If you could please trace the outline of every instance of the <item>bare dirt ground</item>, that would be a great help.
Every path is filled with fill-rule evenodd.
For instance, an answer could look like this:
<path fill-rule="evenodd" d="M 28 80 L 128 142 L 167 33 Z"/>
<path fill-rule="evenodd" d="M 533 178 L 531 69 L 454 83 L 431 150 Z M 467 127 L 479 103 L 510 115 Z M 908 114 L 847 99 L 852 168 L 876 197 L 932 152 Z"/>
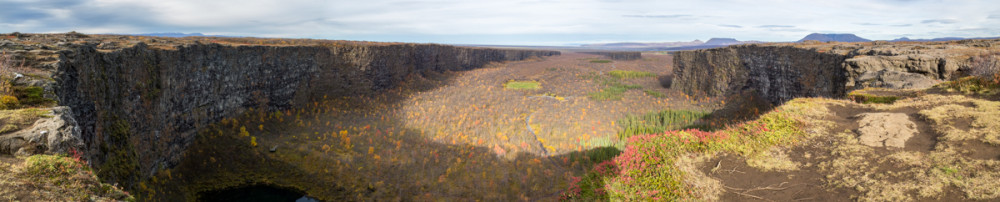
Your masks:
<path fill-rule="evenodd" d="M 975 96 L 933 93 L 913 95 L 900 100 L 893 104 L 860 104 L 844 100 L 817 99 L 810 101 L 818 104 L 817 113 L 808 115 L 807 128 L 809 135 L 799 144 L 774 148 L 780 153 L 788 155 L 771 155 L 766 158 L 771 162 L 783 162 L 795 165 L 793 169 L 769 170 L 748 165 L 748 158 L 722 154 L 701 163 L 700 172 L 720 182 L 724 193 L 718 198 L 730 201 L 941 201 L 996 200 L 1000 193 L 996 187 L 1000 170 L 994 167 L 1000 163 L 1000 149 L 994 138 L 1000 136 L 996 119 L 1000 102 L 980 99 Z M 902 113 L 915 124 L 916 133 L 905 141 L 904 148 L 865 145 L 859 138 L 859 113 Z M 879 94 L 888 95 L 897 92 Z"/>
<path fill-rule="evenodd" d="M 641 60 L 594 63 L 600 56 L 565 52 L 563 55 L 531 61 L 514 62 L 468 71 L 414 75 L 400 88 L 375 96 L 334 98 L 294 110 L 264 114 L 251 112 L 245 117 L 210 127 L 187 153 L 181 165 L 151 181 L 144 192 L 147 199 L 168 199 L 181 193 L 193 198 L 193 193 L 232 186 L 261 183 L 297 188 L 321 199 L 336 200 L 384 199 L 389 200 L 555 200 L 566 187 L 571 177 L 578 176 L 591 168 L 594 163 L 587 155 L 596 152 L 617 152 L 617 127 L 614 122 L 630 114 L 640 114 L 669 109 L 707 110 L 709 106 L 698 106 L 711 100 L 699 100 L 663 87 L 661 79 L 669 74 L 671 61 L 669 55 L 646 55 Z M 625 92 L 621 100 L 594 100 L 587 97 L 589 93 L 598 92 L 606 86 L 599 81 L 613 70 L 629 70 L 651 72 L 658 76 L 620 80 L 624 84 L 634 84 L 642 87 Z M 511 80 L 540 82 L 542 88 L 535 90 L 504 89 L 503 84 Z M 645 90 L 663 93 L 661 97 L 646 94 Z"/>

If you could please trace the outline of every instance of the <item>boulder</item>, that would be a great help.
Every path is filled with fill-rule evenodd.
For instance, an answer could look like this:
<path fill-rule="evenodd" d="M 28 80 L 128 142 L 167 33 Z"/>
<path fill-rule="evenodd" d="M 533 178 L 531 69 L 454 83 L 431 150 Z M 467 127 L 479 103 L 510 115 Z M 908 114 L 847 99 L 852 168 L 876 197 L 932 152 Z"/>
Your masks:
<path fill-rule="evenodd" d="M 937 80 L 930 77 L 919 74 L 884 69 L 877 71 L 871 71 L 863 73 L 858 79 L 856 88 L 872 87 L 896 89 L 922 89 L 929 88 L 941 82 L 940 80 Z"/>
<path fill-rule="evenodd" d="M 901 148 L 905 147 L 905 142 L 915 134 L 917 133 L 916 124 L 911 121 L 908 115 L 901 113 L 864 113 L 856 116 L 856 118 L 860 118 L 859 123 L 859 127 L 856 132 L 859 134 L 860 143 L 866 145 L 874 147 L 894 147 Z"/>
<path fill-rule="evenodd" d="M 0 135 L 0 154 L 32 155 L 37 154 L 63 154 L 68 153 L 72 150 L 81 150 L 84 146 L 81 136 L 81 131 L 76 122 L 69 107 L 62 106 L 51 109 L 52 113 L 49 117 L 40 119 L 33 124 L 32 127 L 4 135 Z"/>

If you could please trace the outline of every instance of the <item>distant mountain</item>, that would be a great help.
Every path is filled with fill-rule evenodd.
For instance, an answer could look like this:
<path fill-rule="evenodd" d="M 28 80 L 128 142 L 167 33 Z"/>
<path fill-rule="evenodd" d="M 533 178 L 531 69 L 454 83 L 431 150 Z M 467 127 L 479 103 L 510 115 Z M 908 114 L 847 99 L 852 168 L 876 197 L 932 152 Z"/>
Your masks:
<path fill-rule="evenodd" d="M 853 34 L 830 34 L 812 33 L 801 39 L 797 42 L 801 42 L 809 40 L 814 40 L 824 42 L 832 42 L 830 41 L 839 42 L 868 42 L 872 40 L 859 37 Z"/>
<path fill-rule="evenodd" d="M 732 38 L 711 38 L 706 42 L 701 45 L 712 45 L 725 46 L 732 45 L 741 44 L 745 43 Z"/>
<path fill-rule="evenodd" d="M 608 43 L 596 44 L 587 44 L 579 45 L 582 47 L 596 49 L 621 50 L 640 50 L 654 48 L 671 47 L 692 46 L 704 44 L 705 43 L 699 40 L 695 40 L 690 42 L 655 42 L 651 43 L 633 42 Z"/>

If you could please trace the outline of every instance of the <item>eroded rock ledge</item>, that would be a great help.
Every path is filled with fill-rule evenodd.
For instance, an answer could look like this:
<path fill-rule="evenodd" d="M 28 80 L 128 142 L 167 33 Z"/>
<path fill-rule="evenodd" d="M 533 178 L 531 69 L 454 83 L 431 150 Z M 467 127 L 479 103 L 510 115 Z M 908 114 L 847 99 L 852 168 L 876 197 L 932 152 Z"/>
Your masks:
<path fill-rule="evenodd" d="M 704 93 L 710 96 L 717 96 L 746 91 L 753 91 L 775 104 L 797 97 L 843 97 L 848 91 L 868 87 L 895 88 L 925 88 L 943 80 L 951 79 L 964 74 L 970 63 L 970 58 L 985 53 L 1000 44 L 1000 40 L 961 40 L 963 41 L 912 43 L 890 43 L 882 41 L 858 43 L 772 44 L 737 45 L 721 48 L 674 52 L 674 78 L 671 86 L 690 94 Z"/>

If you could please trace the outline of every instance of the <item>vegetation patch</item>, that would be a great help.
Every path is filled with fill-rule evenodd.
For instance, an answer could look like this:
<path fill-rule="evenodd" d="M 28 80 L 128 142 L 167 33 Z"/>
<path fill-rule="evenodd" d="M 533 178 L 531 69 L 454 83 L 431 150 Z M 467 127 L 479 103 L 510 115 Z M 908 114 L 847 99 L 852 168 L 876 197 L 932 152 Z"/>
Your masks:
<path fill-rule="evenodd" d="M 797 100 L 793 100 L 776 110 L 763 115 L 756 120 L 729 126 L 722 130 L 709 132 L 696 129 L 676 130 L 660 133 L 630 136 L 623 153 L 612 160 L 599 164 L 582 177 L 574 179 L 569 187 L 560 197 L 564 200 L 613 200 L 636 201 L 660 200 L 668 201 L 692 198 L 696 191 L 682 181 L 686 174 L 674 164 L 685 154 L 692 153 L 711 154 L 721 152 L 727 152 L 747 156 L 759 155 L 770 151 L 773 146 L 792 143 L 805 134 L 802 130 L 803 122 L 799 121 L 800 111 L 810 107 L 804 107 L 807 103 Z M 675 114 L 687 114 L 687 112 L 667 112 Z M 653 117 L 672 117 L 655 115 Z"/>
<path fill-rule="evenodd" d="M 126 192 L 116 186 L 100 182 L 87 165 L 85 161 L 81 160 L 80 154 L 74 150 L 72 157 L 57 155 L 36 155 L 26 158 L 21 165 L 14 166 L 0 163 L 0 195 L 6 200 L 17 201 L 21 200 L 26 201 L 135 201 L 135 199 Z"/>
<path fill-rule="evenodd" d="M 8 110 L 0 110 L 0 134 L 16 131 L 30 126 L 37 120 L 44 117 L 49 117 L 51 112 L 50 110 L 46 110 L 33 108 L 28 109 Z"/>
<path fill-rule="evenodd" d="M 649 90 L 643 90 L 643 92 L 647 95 L 649 95 L 658 98 L 665 98 L 666 96 L 666 95 L 660 92 Z"/>
<path fill-rule="evenodd" d="M 891 104 L 900 98 L 896 96 L 881 96 L 864 93 L 856 92 L 852 92 L 848 94 L 848 99 L 858 103 L 869 104 L 875 103 L 882 104 Z"/>
<path fill-rule="evenodd" d="M 539 82 L 535 81 L 519 81 L 511 80 L 503 84 L 505 89 L 518 90 L 536 90 L 541 88 L 541 86 Z"/>
<path fill-rule="evenodd" d="M 590 60 L 590 63 L 609 63 L 613 62 L 610 60 L 606 60 L 596 59 L 594 60 Z"/>
<path fill-rule="evenodd" d="M 944 90 L 948 92 L 961 92 L 965 94 L 969 94 L 992 95 L 997 93 L 1000 88 L 1000 82 L 992 81 L 982 77 L 970 76 L 951 81 L 945 82 L 937 85 L 938 88 Z"/>
<path fill-rule="evenodd" d="M 46 98 L 43 96 L 44 90 L 43 88 L 35 86 L 25 87 L 19 87 L 13 87 L 13 93 L 19 101 L 21 105 L 35 107 L 50 106 L 55 105 L 56 101 L 52 99 Z"/>
<path fill-rule="evenodd" d="M 710 115 L 710 113 L 706 112 L 683 110 L 665 110 L 658 112 L 645 114 L 640 116 L 630 115 L 625 118 L 618 121 L 617 123 L 621 128 L 618 133 L 619 139 L 626 140 L 634 135 L 652 134 L 661 133 L 665 131 L 687 129 L 692 128 L 707 129 L 707 126 L 698 123 L 698 120 Z"/>
<path fill-rule="evenodd" d="M 621 70 L 613 70 L 608 73 L 610 76 L 621 79 L 641 78 L 648 77 L 655 77 L 656 75 L 652 73 L 648 72 L 641 71 Z"/>

